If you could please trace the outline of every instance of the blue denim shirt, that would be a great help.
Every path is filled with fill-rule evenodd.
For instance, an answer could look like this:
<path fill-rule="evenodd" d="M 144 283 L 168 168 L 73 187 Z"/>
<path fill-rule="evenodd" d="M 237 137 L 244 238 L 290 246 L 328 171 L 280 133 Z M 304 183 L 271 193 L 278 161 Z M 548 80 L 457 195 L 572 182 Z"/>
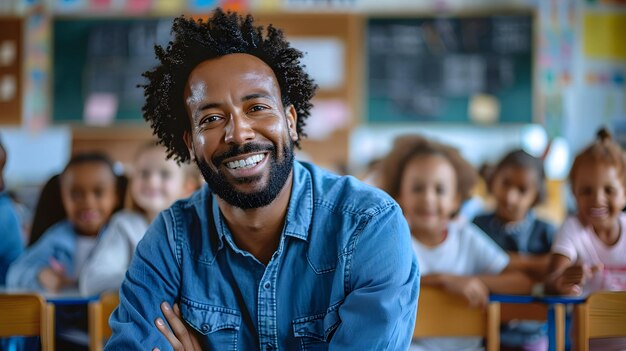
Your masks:
<path fill-rule="evenodd" d="M 172 349 L 154 325 L 154 320 L 162 315 L 159 306 L 162 301 L 179 303 L 182 316 L 196 331 L 204 350 L 403 350 L 409 347 L 415 320 L 419 287 L 418 265 L 411 246 L 409 230 L 400 208 L 389 196 L 350 177 L 338 177 L 309 164 L 294 162 L 292 191 L 285 223 L 278 248 L 266 267 L 248 252 L 238 248 L 219 210 L 215 197 L 206 186 L 190 198 L 176 203 L 157 217 L 138 246 L 120 291 L 120 305 L 109 321 L 114 333 L 104 350 Z"/>
<path fill-rule="evenodd" d="M 7 274 L 6 281 L 7 287 L 12 288 L 25 289 L 39 291 L 45 291 L 41 285 L 38 277 L 41 270 L 50 265 L 50 259 L 54 258 L 64 269 L 65 274 L 69 277 L 76 277 L 75 260 L 77 236 L 81 235 L 76 232 L 72 223 L 66 219 L 58 222 L 45 231 L 35 244 L 25 250 L 21 256 L 11 265 Z M 106 233 L 106 224 L 100 231 L 98 238 Z"/>
<path fill-rule="evenodd" d="M 4 285 L 7 272 L 10 265 L 14 260 L 18 258 L 23 251 L 24 247 L 20 222 L 12 201 L 7 193 L 3 191 L 0 191 L 0 236 L 2 239 L 0 242 L 0 285 Z"/>

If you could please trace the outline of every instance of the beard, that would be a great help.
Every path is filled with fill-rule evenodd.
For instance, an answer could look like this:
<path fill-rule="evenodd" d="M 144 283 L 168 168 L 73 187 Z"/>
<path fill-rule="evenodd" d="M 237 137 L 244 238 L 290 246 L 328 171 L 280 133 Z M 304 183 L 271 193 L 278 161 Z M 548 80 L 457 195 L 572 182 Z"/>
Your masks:
<path fill-rule="evenodd" d="M 218 171 L 214 171 L 209 168 L 207 162 L 196 157 L 196 163 L 203 177 L 212 191 L 219 197 L 231 205 L 243 209 L 251 209 L 263 207 L 269 205 L 278 195 L 283 188 L 293 167 L 294 156 L 293 147 L 293 143 L 289 138 L 289 142 L 283 146 L 283 157 L 279 161 L 276 148 L 272 145 L 266 146 L 254 143 L 245 144 L 242 146 L 234 146 L 224 153 L 214 158 L 212 161 Z M 225 159 L 252 152 L 268 152 L 268 157 L 270 157 L 270 170 L 268 178 L 268 182 L 262 189 L 251 192 L 244 192 L 237 190 L 235 186 L 228 181 L 226 177 L 220 169 L 220 166 Z M 249 184 L 260 180 L 262 176 L 247 177 L 239 178 L 234 181 L 238 184 Z"/>

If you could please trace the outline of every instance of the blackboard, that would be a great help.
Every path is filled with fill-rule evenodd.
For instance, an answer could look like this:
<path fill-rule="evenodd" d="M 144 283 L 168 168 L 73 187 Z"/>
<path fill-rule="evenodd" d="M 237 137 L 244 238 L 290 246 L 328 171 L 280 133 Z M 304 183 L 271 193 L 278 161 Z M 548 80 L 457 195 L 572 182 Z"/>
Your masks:
<path fill-rule="evenodd" d="M 471 97 L 477 94 L 490 94 L 498 99 L 500 106 L 500 122 L 526 123 L 532 121 L 533 83 L 533 57 L 532 14 L 520 14 L 452 17 L 421 17 L 369 18 L 367 22 L 367 96 L 366 107 L 368 122 L 402 122 L 421 121 L 444 122 L 469 122 L 468 105 Z"/>
<path fill-rule="evenodd" d="M 171 18 L 108 18 L 104 19 L 84 18 L 56 18 L 53 25 L 53 121 L 58 122 L 85 121 L 85 103 L 96 94 L 112 97 L 116 101 L 113 122 L 142 120 L 141 107 L 144 101 L 143 89 L 135 87 L 144 81 L 140 74 L 157 64 L 153 48 L 155 44 L 165 45 L 170 39 Z"/>

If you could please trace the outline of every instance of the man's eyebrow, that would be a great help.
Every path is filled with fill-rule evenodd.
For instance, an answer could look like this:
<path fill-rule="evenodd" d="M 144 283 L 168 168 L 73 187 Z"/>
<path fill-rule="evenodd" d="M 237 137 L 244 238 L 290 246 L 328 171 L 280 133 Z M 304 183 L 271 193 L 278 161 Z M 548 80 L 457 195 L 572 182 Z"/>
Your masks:
<path fill-rule="evenodd" d="M 194 112 L 194 117 L 198 118 L 197 117 L 201 114 L 200 113 L 206 110 L 219 107 L 220 105 L 219 103 L 209 102 L 208 102 L 200 105 Z"/>
<path fill-rule="evenodd" d="M 271 95 L 264 93 L 254 93 L 242 97 L 241 100 L 242 102 L 245 101 L 254 99 L 259 98 L 266 98 L 270 99 L 272 98 Z"/>

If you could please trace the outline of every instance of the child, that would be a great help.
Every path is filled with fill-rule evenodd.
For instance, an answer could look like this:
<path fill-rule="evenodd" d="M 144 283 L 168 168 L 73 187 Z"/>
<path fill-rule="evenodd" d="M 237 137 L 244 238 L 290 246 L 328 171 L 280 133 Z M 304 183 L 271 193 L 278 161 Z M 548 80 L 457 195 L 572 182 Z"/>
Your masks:
<path fill-rule="evenodd" d="M 90 257 L 92 251 L 102 234 L 118 202 L 116 177 L 112 162 L 101 153 L 84 153 L 73 156 L 60 175 L 61 202 L 68 217 L 46 230 L 42 237 L 11 265 L 7 277 L 7 287 L 13 288 L 56 293 L 62 290 L 77 288 L 77 278 Z M 86 339 L 87 310 L 85 305 L 60 305 L 55 307 L 56 317 L 55 323 L 56 327 L 55 348 L 61 350 L 85 350 L 86 346 L 69 336 L 79 333 Z"/>
<path fill-rule="evenodd" d="M 7 278 L 7 287 L 53 292 L 57 292 L 65 288 L 75 287 L 81 269 L 88 260 L 92 250 L 95 246 L 103 229 L 109 220 L 117 203 L 116 180 L 112 162 L 104 155 L 97 153 L 87 153 L 73 156 L 61 174 L 61 199 L 68 218 L 49 228 L 38 242 L 31 247 L 10 267 Z"/>
<path fill-rule="evenodd" d="M 626 203 L 626 154 L 605 129 L 601 129 L 597 135 L 597 139 L 576 157 L 570 171 L 569 179 L 577 207 L 577 214 L 566 219 L 555 237 L 546 285 L 546 290 L 550 293 L 564 295 L 578 295 L 599 290 L 626 290 L 626 281 L 623 276 L 626 265 L 626 215 L 622 211 Z M 618 339 L 592 339 L 590 350 L 626 350 L 626 338 Z"/>
<path fill-rule="evenodd" d="M 106 234 L 95 249 L 92 258 L 83 269 L 79 281 L 81 294 L 90 295 L 99 294 L 106 290 L 117 290 L 121 284 L 136 246 L 139 241 L 143 236 L 148 226 L 159 212 L 167 208 L 176 200 L 190 195 L 198 186 L 198 177 L 193 168 L 188 165 L 178 166 L 174 160 L 167 160 L 165 148 L 154 143 L 149 143 L 140 148 L 135 158 L 135 167 L 131 176 L 129 192 L 132 210 L 120 212 L 113 216 Z"/>
<path fill-rule="evenodd" d="M 3 174 L 4 167 L 6 163 L 7 153 L 0 141 L 0 240 L 0 286 L 4 285 L 7 271 L 10 265 L 23 251 L 23 243 L 20 223 L 17 214 L 10 197 L 5 190 Z"/>
<path fill-rule="evenodd" d="M 491 237 L 500 247 L 508 252 L 510 259 L 510 266 L 524 271 L 538 281 L 543 282 L 547 270 L 552 239 L 556 228 L 552 225 L 537 218 L 531 209 L 545 198 L 545 179 L 542 161 L 521 150 L 514 150 L 506 155 L 496 166 L 488 178 L 488 187 L 496 202 L 495 212 L 479 216 L 473 222 Z M 501 328 L 501 344 L 508 350 L 547 350 L 547 339 L 545 323 L 531 322 L 514 322 Z"/>
<path fill-rule="evenodd" d="M 409 224 L 422 275 L 422 284 L 436 286 L 465 297 L 472 306 L 486 306 L 489 293 L 529 293 L 531 285 L 531 280 L 519 271 L 506 271 L 509 261 L 507 254 L 472 223 L 452 221 L 462 202 L 470 196 L 470 192 L 477 178 L 476 172 L 460 155 L 456 149 L 416 136 L 407 136 L 397 139 L 389 156 L 383 161 L 381 179 L 382 188 L 398 201 L 403 210 Z M 481 348 L 481 338 L 430 338 L 415 340 L 412 345 L 412 350 L 472 350 Z"/>

